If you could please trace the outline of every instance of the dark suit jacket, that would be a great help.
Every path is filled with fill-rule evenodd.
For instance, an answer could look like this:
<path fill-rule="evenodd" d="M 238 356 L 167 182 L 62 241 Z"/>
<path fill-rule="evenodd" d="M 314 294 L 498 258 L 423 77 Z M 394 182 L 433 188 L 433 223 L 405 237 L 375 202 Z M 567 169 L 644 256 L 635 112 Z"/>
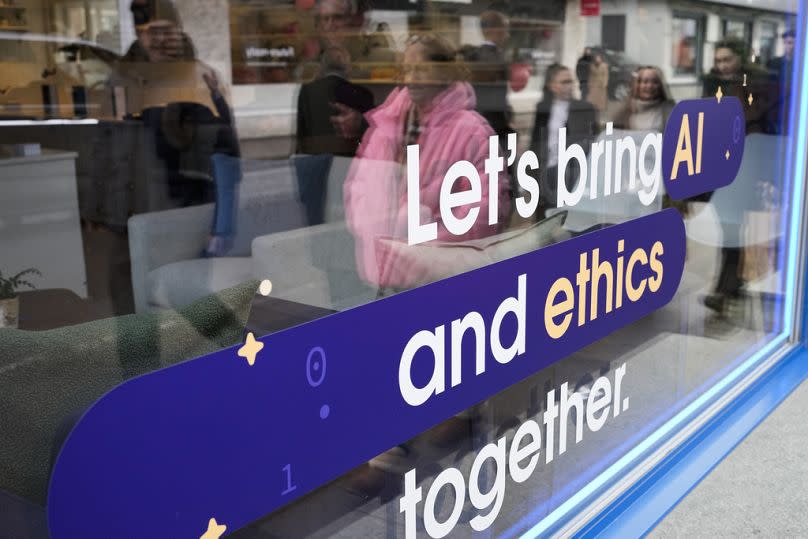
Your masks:
<path fill-rule="evenodd" d="M 581 144 L 587 153 L 591 142 L 596 136 L 598 131 L 595 111 L 592 105 L 586 101 L 572 100 L 570 104 L 568 118 L 565 124 L 567 128 L 567 145 L 574 143 Z M 552 100 L 546 99 L 537 104 L 531 141 L 532 149 L 538 154 L 541 164 L 547 163 L 548 126 L 552 107 Z"/>
<path fill-rule="evenodd" d="M 512 115 L 507 99 L 507 90 L 510 77 L 509 65 L 500 49 L 492 44 L 484 44 L 470 50 L 465 57 L 471 71 L 471 81 L 475 91 L 477 102 L 476 109 L 489 123 L 494 131 L 501 136 L 512 131 L 510 124 Z"/>
<path fill-rule="evenodd" d="M 336 132 L 331 122 L 331 117 L 337 113 L 330 103 L 337 102 L 356 110 L 363 114 L 374 107 L 373 94 L 366 88 L 352 83 L 337 75 L 328 75 L 302 85 L 298 99 L 297 130 L 297 153 L 310 154 L 327 154 L 345 156 L 354 156 L 358 145 L 361 140 L 362 133 L 355 139 L 345 139 Z"/>
<path fill-rule="evenodd" d="M 531 144 L 533 150 L 539 158 L 539 175 L 541 198 L 547 205 L 556 205 L 556 168 L 548 172 L 547 164 L 548 160 L 548 127 L 552 106 L 552 99 L 544 99 L 537 106 L 534 122 Z M 570 103 L 568 118 L 565 124 L 567 131 L 566 143 L 568 147 L 574 143 L 582 146 L 584 150 L 588 155 L 591 143 L 596 137 L 598 130 L 595 110 L 591 104 L 585 101 L 573 100 Z M 569 190 L 574 186 L 569 183 L 578 176 L 577 170 L 570 166 L 567 177 L 567 186 Z"/>

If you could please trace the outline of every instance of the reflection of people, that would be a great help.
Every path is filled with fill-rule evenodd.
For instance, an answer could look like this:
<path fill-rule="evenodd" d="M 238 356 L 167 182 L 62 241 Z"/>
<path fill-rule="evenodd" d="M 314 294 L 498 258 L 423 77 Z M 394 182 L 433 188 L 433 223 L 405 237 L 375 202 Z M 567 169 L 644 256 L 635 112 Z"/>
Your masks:
<path fill-rule="evenodd" d="M 354 156 L 363 132 L 360 115 L 373 108 L 373 96 L 370 91 L 347 80 L 350 67 L 350 59 L 346 50 L 336 46 L 331 46 L 322 53 L 322 71 L 318 78 L 301 86 L 298 98 L 297 125 L 297 154 L 304 154 L 295 159 L 299 194 L 306 209 L 308 224 L 313 225 L 323 222 L 323 214 L 327 185 L 326 181 L 331 163 L 331 159 L 334 155 L 350 157 Z M 338 118 L 349 115 L 345 110 L 356 111 L 355 118 L 361 121 L 359 129 L 340 129 Z"/>
<path fill-rule="evenodd" d="M 795 32 L 791 29 L 782 34 L 784 56 L 773 58 L 767 63 L 767 68 L 771 71 L 778 88 L 778 93 L 776 105 L 772 109 L 770 124 L 774 133 L 781 134 L 787 134 L 789 129 L 789 116 L 790 100 L 794 67 Z"/>
<path fill-rule="evenodd" d="M 558 64 L 552 64 L 547 70 L 542 101 L 537 105 L 531 142 L 533 149 L 539 157 L 539 162 L 546 165 L 539 169 L 540 193 L 541 200 L 537 214 L 540 219 L 548 207 L 555 207 L 557 202 L 557 173 L 559 149 L 558 129 L 567 127 L 567 145 L 580 144 L 587 150 L 590 146 L 588 142 L 594 137 L 596 130 L 595 110 L 589 102 L 573 99 L 575 81 L 568 67 Z M 572 182 L 577 175 L 571 163 L 565 179 L 568 190 L 573 188 Z"/>
<path fill-rule="evenodd" d="M 584 51 L 581 57 L 577 60 L 575 71 L 579 82 L 581 99 L 586 101 L 588 97 L 589 86 L 588 86 L 592 61 L 592 51 L 588 46 Z"/>
<path fill-rule="evenodd" d="M 715 44 L 714 67 L 704 78 L 704 97 L 713 97 L 719 88 L 725 96 L 734 96 L 740 99 L 746 118 L 746 132 L 766 132 L 770 130 L 768 110 L 774 100 L 772 95 L 773 85 L 764 72 L 757 66 L 747 63 L 747 52 L 744 44 L 736 39 L 727 39 Z M 704 305 L 720 314 L 724 312 L 728 299 L 740 297 L 745 283 L 742 276 L 742 248 L 723 246 L 721 250 L 720 268 L 712 293 L 704 298 Z M 751 210 L 751 207 L 716 207 L 721 223 L 724 243 L 734 244 L 741 233 L 736 217 L 728 218 L 727 212 L 740 213 Z M 709 199 L 709 194 L 701 199 Z"/>
<path fill-rule="evenodd" d="M 214 218 L 208 245 L 203 253 L 209 256 L 218 256 L 226 254 L 230 249 L 233 237 L 236 232 L 235 225 L 238 207 L 238 185 L 242 177 L 240 150 L 233 115 L 220 89 L 219 81 L 213 71 L 203 74 L 203 78 L 211 94 L 211 98 L 219 115 L 218 120 L 219 127 L 211 159 L 212 176 L 214 181 L 215 199 Z"/>
<path fill-rule="evenodd" d="M 663 74 L 659 68 L 652 66 L 645 66 L 638 69 L 632 89 L 632 93 L 615 117 L 614 125 L 618 128 L 632 130 L 648 130 L 660 132 L 664 131 L 667 120 L 675 104 L 666 85 Z"/>
<path fill-rule="evenodd" d="M 392 66 L 395 62 L 395 53 L 378 39 L 382 33 L 364 35 L 363 30 L 365 23 L 365 12 L 368 7 L 366 0 L 319 0 L 317 6 L 316 25 L 318 44 L 315 48 L 320 56 L 316 65 L 308 64 L 304 69 L 303 79 L 312 78 L 312 72 L 316 75 L 320 74 L 324 63 L 330 63 L 331 59 L 322 57 L 330 48 L 332 56 L 334 50 L 344 50 L 348 61 L 343 70 L 350 73 L 352 78 L 359 79 L 371 78 L 372 73 L 367 67 L 366 62 L 383 63 Z M 338 133 L 345 139 L 361 139 L 363 126 L 362 111 L 345 104 L 335 102 L 334 109 L 329 115 Z M 380 29 L 389 36 L 385 26 Z"/>
<path fill-rule="evenodd" d="M 512 131 L 510 123 L 512 114 L 507 99 L 507 93 L 509 77 L 509 66 L 504 53 L 504 48 L 509 38 L 509 22 L 505 15 L 497 11 L 486 11 L 480 15 L 480 25 L 484 40 L 480 46 L 467 49 L 464 55 L 471 71 L 471 78 L 477 101 L 477 110 L 489 123 L 495 132 L 502 137 Z"/>
<path fill-rule="evenodd" d="M 497 233 L 498 227 L 488 225 L 489 190 L 484 162 L 488 155 L 488 140 L 494 133 L 486 121 L 474 111 L 475 95 L 471 85 L 462 81 L 464 73 L 450 44 L 438 36 L 418 35 L 410 38 L 403 57 L 403 86 L 394 90 L 383 104 L 366 115 L 369 125 L 345 185 L 346 222 L 356 239 L 358 269 L 365 280 L 382 288 L 405 289 L 413 284 L 406 267 L 401 267 L 402 261 L 386 259 L 385 266 L 380 268 L 376 253 L 376 240 L 380 237 L 406 238 L 408 228 L 407 161 L 407 145 L 419 145 L 420 209 L 421 220 L 437 222 L 437 240 L 456 241 L 478 238 Z M 450 234 L 442 220 L 439 201 L 444 175 L 452 164 L 463 160 L 471 162 L 477 169 L 481 181 L 480 200 L 476 205 L 480 212 L 469 231 L 461 236 Z M 502 173 L 499 184 L 498 213 L 502 224 L 509 211 L 508 180 Z M 471 185 L 467 178 L 461 178 L 453 185 L 453 191 L 467 191 Z M 459 220 L 467 215 L 471 208 L 455 208 L 454 214 Z"/>
<path fill-rule="evenodd" d="M 356 241 L 357 268 L 362 279 L 379 288 L 379 293 L 409 288 L 418 285 L 422 268 L 430 264 L 430 260 L 378 251 L 379 240 L 388 237 L 400 239 L 405 245 L 408 231 L 407 145 L 417 145 L 419 149 L 419 213 L 422 222 L 436 222 L 438 241 L 454 242 L 484 237 L 498 232 L 499 225 L 488 225 L 489 206 L 492 202 L 484 163 L 488 155 L 489 138 L 495 134 L 486 120 L 474 111 L 476 102 L 474 90 L 465 79 L 465 69 L 456 59 L 456 52 L 448 42 L 435 35 L 414 35 L 408 42 L 403 59 L 403 86 L 396 88 L 380 106 L 365 115 L 370 126 L 364 136 L 345 185 L 345 203 L 347 224 Z M 480 179 L 479 197 L 473 207 L 480 212 L 467 233 L 457 236 L 449 232 L 441 217 L 440 201 L 444 175 L 453 164 L 462 161 L 472 162 Z M 413 456 L 411 445 L 403 444 L 388 450 L 370 461 L 370 470 L 400 471 L 412 466 Z M 508 174 L 502 172 L 497 191 L 499 224 L 510 211 Z M 453 419 L 444 426 L 453 434 L 468 432 L 468 419 Z M 469 191 L 471 184 L 467 177 L 459 177 L 452 187 L 453 192 Z M 472 209 L 467 206 L 452 209 L 456 219 L 464 219 Z"/>
<path fill-rule="evenodd" d="M 168 0 L 133 0 L 130 7 L 133 17 L 137 39 L 132 44 L 122 59 L 128 62 L 163 61 L 167 59 L 191 59 L 195 58 L 195 52 L 190 40 L 186 34 L 182 33 L 179 27 L 179 15 L 174 5 Z"/>
<path fill-rule="evenodd" d="M 138 40 L 117 66 L 111 85 L 126 87 L 129 117 L 139 118 L 154 135 L 156 154 L 160 161 L 161 173 L 165 175 L 170 198 L 178 205 L 185 206 L 209 202 L 215 199 L 210 156 L 217 152 L 237 157 L 238 150 L 231 111 L 217 77 L 210 67 L 195 59 L 193 45 L 183 31 L 178 12 L 170 0 L 154 0 L 144 4 L 139 0 L 135 0 L 131 6 L 136 19 Z"/>
<path fill-rule="evenodd" d="M 744 106 L 747 133 L 752 132 L 765 132 L 769 131 L 767 124 L 768 120 L 767 113 L 769 107 L 773 101 L 772 96 L 773 85 L 769 81 L 766 73 L 758 66 L 748 62 L 748 56 L 746 47 L 743 42 L 731 38 L 715 43 L 714 66 L 704 77 L 704 85 L 703 96 L 708 97 L 714 96 L 720 86 L 723 95 L 738 97 Z M 754 97 L 752 103 L 747 102 L 750 94 Z"/>
<path fill-rule="evenodd" d="M 598 112 L 602 113 L 606 111 L 608 104 L 609 67 L 604 58 L 603 53 L 597 52 L 593 54 L 593 58 L 590 67 L 588 86 L 588 90 L 586 99 Z"/>
<path fill-rule="evenodd" d="M 779 74 L 784 74 L 789 73 L 793 70 L 794 64 L 795 34 L 794 30 L 788 30 L 782 34 L 782 38 L 784 50 L 784 56 L 773 58 L 767 63 L 767 68 Z"/>
<path fill-rule="evenodd" d="M 365 14 L 368 8 L 368 0 L 318 0 L 315 24 L 320 53 L 329 47 L 334 46 L 344 48 L 353 62 L 352 69 L 354 78 L 371 78 L 372 71 L 364 64 L 368 62 L 377 63 L 395 63 L 395 53 L 391 47 L 392 39 L 390 33 L 383 26 L 381 32 L 364 33 L 365 25 Z"/>
<path fill-rule="evenodd" d="M 361 115 L 373 108 L 373 96 L 368 89 L 348 81 L 350 66 L 350 57 L 344 48 L 333 46 L 325 50 L 321 56 L 322 69 L 318 78 L 301 86 L 298 104 L 297 153 L 312 154 L 326 153 L 335 155 L 350 156 L 354 155 L 362 134 L 361 129 Z M 343 129 L 341 124 L 334 118 L 343 115 L 344 107 L 358 112 L 359 129 L 355 132 L 350 129 Z"/>

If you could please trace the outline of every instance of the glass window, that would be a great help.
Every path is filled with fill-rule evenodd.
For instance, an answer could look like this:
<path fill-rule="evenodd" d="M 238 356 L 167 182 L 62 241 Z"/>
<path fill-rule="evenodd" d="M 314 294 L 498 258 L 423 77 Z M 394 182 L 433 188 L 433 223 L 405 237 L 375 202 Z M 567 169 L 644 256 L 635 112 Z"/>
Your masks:
<path fill-rule="evenodd" d="M 767 65 L 776 57 L 777 45 L 777 27 L 776 23 L 764 21 L 760 23 L 759 52 L 757 55 L 756 62 L 762 65 Z"/>
<path fill-rule="evenodd" d="M 722 35 L 724 39 L 738 39 L 748 47 L 751 43 L 751 23 L 743 20 L 729 19 L 722 19 Z"/>
<path fill-rule="evenodd" d="M 703 39 L 703 24 L 701 18 L 687 15 L 675 14 L 672 23 L 672 41 L 673 45 L 672 58 L 672 69 L 674 75 L 696 75 L 700 72 L 701 50 Z"/>
<path fill-rule="evenodd" d="M 102 536 L 198 537 L 223 525 L 237 537 L 475 536 L 483 530 L 498 538 L 551 530 L 576 515 L 563 512 L 585 492 L 604 493 L 794 337 L 805 190 L 805 89 L 792 86 L 806 53 L 804 38 L 775 32 L 806 18 L 787 0 L 737 7 L 737 19 L 723 19 L 709 8 L 661 1 L 638 10 L 636 1 L 602 3 L 608 29 L 562 0 L 415 2 L 407 0 L 132 0 L 0 0 L 0 461 L 0 530 L 8 514 L 17 538 Z M 727 172 L 725 183 L 682 196 L 676 185 L 704 185 Z M 752 28 L 760 28 L 759 58 L 751 61 Z M 532 305 L 521 311 L 520 275 Z M 661 147 L 674 144 L 676 162 L 666 162 Z"/>

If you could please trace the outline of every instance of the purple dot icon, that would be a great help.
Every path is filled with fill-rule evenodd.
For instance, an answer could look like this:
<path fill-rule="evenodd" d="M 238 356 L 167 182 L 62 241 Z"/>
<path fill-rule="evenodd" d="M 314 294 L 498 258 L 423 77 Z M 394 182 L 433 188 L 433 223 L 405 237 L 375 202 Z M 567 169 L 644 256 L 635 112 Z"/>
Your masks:
<path fill-rule="evenodd" d="M 325 419 L 329 416 L 330 412 L 330 406 L 326 404 L 321 407 L 320 412 L 320 417 L 321 419 Z"/>

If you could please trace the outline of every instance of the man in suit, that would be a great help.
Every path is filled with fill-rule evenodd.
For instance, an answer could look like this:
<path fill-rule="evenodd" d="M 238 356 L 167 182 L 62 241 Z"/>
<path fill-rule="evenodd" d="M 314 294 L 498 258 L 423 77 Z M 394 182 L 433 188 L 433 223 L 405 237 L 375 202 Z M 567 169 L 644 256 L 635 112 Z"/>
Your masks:
<path fill-rule="evenodd" d="M 575 80 L 570 69 L 560 64 L 552 64 L 547 70 L 542 100 L 537 105 L 531 142 L 532 148 L 539 158 L 540 203 L 537 212 L 537 218 L 542 219 L 546 210 L 557 206 L 557 182 L 559 147 L 558 130 L 566 126 L 566 145 L 580 144 L 587 152 L 597 133 L 596 113 L 591 104 L 585 101 L 573 99 Z M 579 172 L 574 160 L 569 166 L 564 180 L 568 191 L 574 188 Z"/>
<path fill-rule="evenodd" d="M 510 79 L 510 66 L 504 50 L 510 37 L 509 30 L 509 20 L 503 13 L 493 10 L 487 10 L 480 15 L 480 26 L 484 41 L 481 45 L 464 47 L 461 52 L 471 72 L 471 82 L 476 94 L 476 109 L 488 122 L 499 138 L 500 145 L 504 151 L 507 147 L 507 135 L 515 130 L 511 127 L 512 111 L 507 99 L 508 87 Z M 517 192 L 516 174 L 509 170 L 511 195 L 515 196 Z"/>
<path fill-rule="evenodd" d="M 789 130 L 789 115 L 792 80 L 795 64 L 794 60 L 795 34 L 794 30 L 787 30 L 782 36 L 784 51 L 783 56 L 773 58 L 767 63 L 767 67 L 777 88 L 777 100 L 770 114 L 770 130 L 777 134 L 787 134 Z"/>
<path fill-rule="evenodd" d="M 298 98 L 296 153 L 301 154 L 295 161 L 300 198 L 306 209 L 308 225 L 323 223 L 327 180 L 333 156 L 353 157 L 366 127 L 365 122 L 360 122 L 359 129 L 347 131 L 341 125 L 341 119 L 347 115 L 362 115 L 374 106 L 373 94 L 367 89 L 347 80 L 350 67 L 350 58 L 346 49 L 336 46 L 330 46 L 324 50 L 321 59 L 321 72 L 319 77 L 301 86 Z"/>
<path fill-rule="evenodd" d="M 586 47 L 582 55 L 578 60 L 576 64 L 576 75 L 579 82 L 581 99 L 586 101 L 588 97 L 589 87 L 588 83 L 590 75 L 590 71 L 593 60 L 591 48 Z"/>
<path fill-rule="evenodd" d="M 467 49 L 465 57 L 471 71 L 471 81 L 475 91 L 477 100 L 476 110 L 486 119 L 497 134 L 502 137 L 512 132 L 511 123 L 512 112 L 507 100 L 507 90 L 510 77 L 509 64 L 505 56 L 504 50 L 509 38 L 509 21 L 503 13 L 490 10 L 482 13 L 480 17 L 480 25 L 484 40 L 480 46 Z"/>

